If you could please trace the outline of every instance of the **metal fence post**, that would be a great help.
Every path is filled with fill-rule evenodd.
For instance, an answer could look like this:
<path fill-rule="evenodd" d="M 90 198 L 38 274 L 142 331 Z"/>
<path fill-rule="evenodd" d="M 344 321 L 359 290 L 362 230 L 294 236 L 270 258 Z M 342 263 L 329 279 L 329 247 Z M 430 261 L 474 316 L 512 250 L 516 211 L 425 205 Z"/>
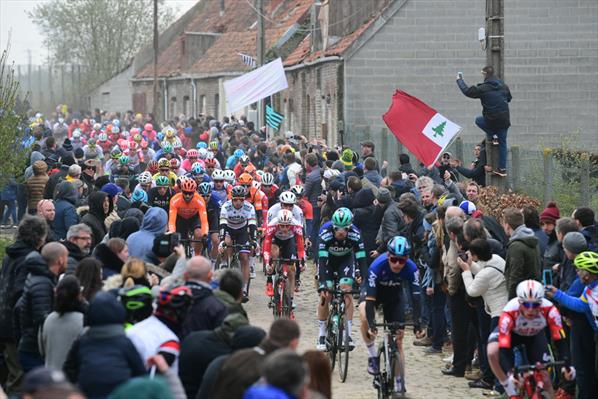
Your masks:
<path fill-rule="evenodd" d="M 544 172 L 544 202 L 545 204 L 554 199 L 553 196 L 553 158 L 552 149 L 546 147 L 543 152 Z"/>
<path fill-rule="evenodd" d="M 580 156 L 580 191 L 579 206 L 589 206 L 590 200 L 590 154 L 584 151 Z"/>
<path fill-rule="evenodd" d="M 389 161 L 389 156 L 390 152 L 388 136 L 388 129 L 386 128 L 382 128 L 381 131 L 381 143 L 382 147 L 380 150 L 380 156 L 383 158 L 379 161 Z"/>
<path fill-rule="evenodd" d="M 517 191 L 520 187 L 520 175 L 521 171 L 520 154 L 520 147 L 517 145 L 511 145 L 511 162 L 512 190 Z"/>

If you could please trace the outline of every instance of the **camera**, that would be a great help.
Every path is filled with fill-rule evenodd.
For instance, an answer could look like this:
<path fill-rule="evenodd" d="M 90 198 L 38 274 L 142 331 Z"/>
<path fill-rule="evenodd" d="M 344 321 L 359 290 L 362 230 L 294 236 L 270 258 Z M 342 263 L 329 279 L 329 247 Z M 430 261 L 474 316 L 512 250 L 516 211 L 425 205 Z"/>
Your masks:
<path fill-rule="evenodd" d="M 156 256 L 161 257 L 167 257 L 174 252 L 174 248 L 180 244 L 181 237 L 180 233 L 173 233 L 171 234 L 164 234 L 157 237 L 154 240 L 152 251 Z"/>

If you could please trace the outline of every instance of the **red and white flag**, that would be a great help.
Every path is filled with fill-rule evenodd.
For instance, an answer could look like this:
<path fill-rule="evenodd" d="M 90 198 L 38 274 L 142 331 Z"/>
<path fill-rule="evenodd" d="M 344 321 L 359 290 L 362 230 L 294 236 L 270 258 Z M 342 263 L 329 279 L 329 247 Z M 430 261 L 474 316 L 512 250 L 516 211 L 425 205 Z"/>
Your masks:
<path fill-rule="evenodd" d="M 426 166 L 432 165 L 461 131 L 461 127 L 451 121 L 418 99 L 398 89 L 393 96 L 391 105 L 388 111 L 383 115 L 383 119 L 388 127 L 400 142 Z"/>

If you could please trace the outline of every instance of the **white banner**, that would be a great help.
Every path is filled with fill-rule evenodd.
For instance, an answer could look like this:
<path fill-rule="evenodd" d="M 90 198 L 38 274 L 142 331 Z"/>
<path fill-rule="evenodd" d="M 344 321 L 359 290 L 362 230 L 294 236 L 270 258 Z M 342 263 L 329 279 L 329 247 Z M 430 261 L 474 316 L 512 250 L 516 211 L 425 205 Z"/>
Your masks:
<path fill-rule="evenodd" d="M 224 82 L 224 89 L 229 112 L 231 113 L 285 89 L 289 88 L 284 71 L 281 58 L 279 58 L 253 71 L 247 73 L 237 78 L 230 80 Z"/>

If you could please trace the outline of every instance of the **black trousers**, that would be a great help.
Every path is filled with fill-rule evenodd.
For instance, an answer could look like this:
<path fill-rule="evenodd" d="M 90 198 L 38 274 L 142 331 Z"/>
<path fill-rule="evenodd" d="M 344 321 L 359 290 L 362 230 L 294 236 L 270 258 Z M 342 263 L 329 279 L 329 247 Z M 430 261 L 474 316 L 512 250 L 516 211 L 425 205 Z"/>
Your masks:
<path fill-rule="evenodd" d="M 451 313 L 452 322 L 452 326 L 453 362 L 453 367 L 458 374 L 464 373 L 468 359 L 468 329 L 470 324 L 476 318 L 475 309 L 469 306 L 465 299 L 465 291 L 460 289 L 457 293 L 449 296 L 449 309 Z"/>

